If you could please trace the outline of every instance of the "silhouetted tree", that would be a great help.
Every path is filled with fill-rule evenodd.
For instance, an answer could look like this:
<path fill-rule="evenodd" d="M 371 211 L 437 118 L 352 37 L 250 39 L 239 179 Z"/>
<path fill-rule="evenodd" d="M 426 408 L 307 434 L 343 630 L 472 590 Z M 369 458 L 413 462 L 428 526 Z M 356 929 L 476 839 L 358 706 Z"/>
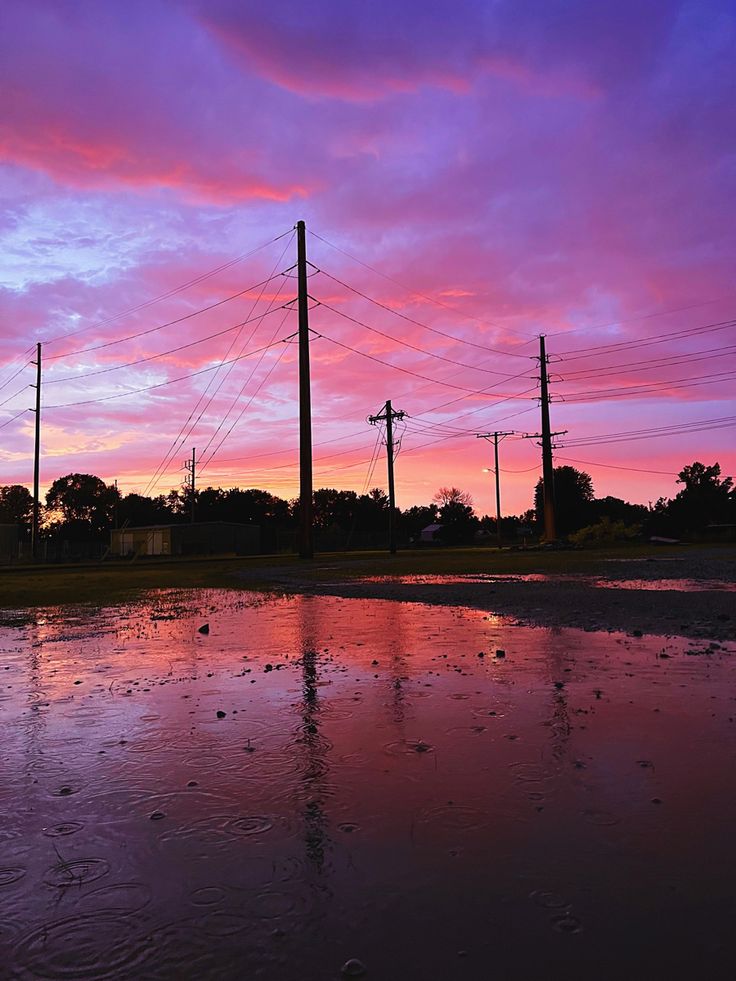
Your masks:
<path fill-rule="evenodd" d="M 117 522 L 120 527 L 126 523 L 130 526 L 143 526 L 172 523 L 175 517 L 168 504 L 167 498 L 163 495 L 152 498 L 135 493 L 131 493 L 122 497 L 117 510 Z"/>
<path fill-rule="evenodd" d="M 473 510 L 473 500 L 471 495 L 467 492 L 455 487 L 441 487 L 434 496 L 433 500 L 438 506 L 438 518 L 443 527 L 440 533 L 440 539 L 449 544 L 468 544 L 472 541 L 480 523 Z"/>
<path fill-rule="evenodd" d="M 116 486 L 108 486 L 99 477 L 88 474 L 72 473 L 54 480 L 46 495 L 46 514 L 52 518 L 60 515 L 61 521 L 55 521 L 55 530 L 62 530 L 77 537 L 98 536 L 112 525 L 115 508 L 121 498 Z"/>
<path fill-rule="evenodd" d="M 16 524 L 27 527 L 30 523 L 33 507 L 33 497 L 25 486 L 16 484 L 0 486 L 0 523 Z"/>
<path fill-rule="evenodd" d="M 249 489 L 231 488 L 226 495 L 227 517 L 222 520 L 263 525 L 273 522 L 280 526 L 286 526 L 290 521 L 290 514 L 289 503 L 285 500 L 264 490 L 253 488 Z"/>
<path fill-rule="evenodd" d="M 606 519 L 612 522 L 623 522 L 628 525 L 640 524 L 646 520 L 649 512 L 645 505 L 633 504 L 612 496 L 592 500 L 588 506 L 589 524 Z"/>
<path fill-rule="evenodd" d="M 570 466 L 554 467 L 554 493 L 557 535 L 565 535 L 589 524 L 591 515 L 589 506 L 594 496 L 591 476 Z M 534 506 L 537 524 L 542 525 L 544 518 L 543 502 L 544 486 L 543 479 L 540 478 L 535 488 L 534 499 Z"/>
<path fill-rule="evenodd" d="M 682 470 L 678 476 L 678 483 L 684 485 L 683 489 L 661 509 L 678 531 L 702 531 L 709 523 L 724 523 L 736 520 L 736 494 L 731 476 L 721 479 L 721 471 L 718 462 L 709 467 L 697 461 Z"/>

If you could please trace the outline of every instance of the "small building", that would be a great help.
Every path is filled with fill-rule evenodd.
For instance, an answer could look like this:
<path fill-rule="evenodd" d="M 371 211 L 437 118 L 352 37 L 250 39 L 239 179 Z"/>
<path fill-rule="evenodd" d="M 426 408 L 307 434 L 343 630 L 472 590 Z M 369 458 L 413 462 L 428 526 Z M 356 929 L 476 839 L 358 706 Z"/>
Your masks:
<path fill-rule="evenodd" d="M 440 533 L 443 527 L 440 523 L 433 523 L 422 529 L 419 536 L 419 544 L 437 544 L 441 543 Z"/>
<path fill-rule="evenodd" d="M 202 522 L 198 523 L 167 524 L 116 529 L 111 531 L 111 554 L 122 557 L 141 556 L 177 556 L 234 553 L 240 555 L 260 553 L 260 527 L 256 525 L 226 522 Z"/>

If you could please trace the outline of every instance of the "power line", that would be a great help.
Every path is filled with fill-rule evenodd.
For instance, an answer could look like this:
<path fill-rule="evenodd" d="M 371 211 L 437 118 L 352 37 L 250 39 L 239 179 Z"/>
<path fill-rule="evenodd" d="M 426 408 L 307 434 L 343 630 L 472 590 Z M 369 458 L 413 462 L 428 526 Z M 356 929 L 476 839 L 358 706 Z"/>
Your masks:
<path fill-rule="evenodd" d="M 677 331 L 667 332 L 637 340 L 614 342 L 610 344 L 585 347 L 562 352 L 560 356 L 565 362 L 583 359 L 592 355 L 587 352 L 614 353 L 621 349 L 631 350 L 688 337 L 721 330 L 736 326 L 736 320 L 730 318 L 729 320 L 711 323 Z"/>
<path fill-rule="evenodd" d="M 178 433 L 167 450 L 163 459 L 146 485 L 146 492 L 151 491 L 168 469 L 172 459 L 178 448 L 192 434 L 233 370 L 234 362 L 230 364 L 212 392 L 208 397 L 209 388 L 217 381 L 217 376 L 241 335 L 242 330 L 241 326 L 217 368 L 215 374 L 208 382 Z M 293 236 L 293 232 L 272 269 L 272 276 L 283 260 Z M 272 304 L 279 296 L 287 280 L 282 280 L 275 297 L 270 301 L 266 311 L 259 316 L 261 322 Z M 261 323 L 252 329 L 249 336 L 240 349 L 240 355 L 252 341 Z M 250 317 L 263 296 L 265 284 L 252 304 L 248 316 Z M 197 412 L 197 418 L 190 422 Z M 271 340 L 275 339 L 273 334 Z"/>
<path fill-rule="evenodd" d="M 0 429 L 4 428 L 14 422 L 22 416 L 31 410 L 27 409 L 23 409 L 11 418 L 0 424 Z"/>
<path fill-rule="evenodd" d="M 76 375 L 71 375 L 60 378 L 46 380 L 44 384 L 65 383 L 72 382 L 154 361 L 190 348 L 205 342 L 224 335 L 241 328 L 250 323 L 261 320 L 269 313 L 277 312 L 282 306 L 250 318 L 213 333 L 171 349 L 128 362 L 107 367 Z"/>
<path fill-rule="evenodd" d="M 677 389 L 695 387 L 705 384 L 717 384 L 731 379 L 736 373 L 736 369 L 728 371 L 698 376 L 688 376 L 684 378 L 670 381 L 654 382 L 639 386 L 621 387 L 583 392 L 574 392 L 564 396 L 566 402 L 572 403 L 586 401 L 594 401 L 656 393 L 663 388 Z"/>
<path fill-rule="evenodd" d="M 733 293 L 722 297 L 701 301 L 696 303 L 647 314 L 639 315 L 606 323 L 575 328 L 568 330 L 549 332 L 547 336 L 562 336 L 583 331 L 597 330 L 640 321 L 687 311 L 733 298 Z"/>
<path fill-rule="evenodd" d="M 520 355 L 476 343 L 443 331 L 419 321 L 374 298 L 321 269 L 323 275 L 371 303 L 384 310 L 406 321 L 445 338 L 497 355 L 528 359 L 527 355 Z M 495 372 L 502 375 L 502 372 Z"/>
<path fill-rule="evenodd" d="M 210 463 L 230 434 L 235 426 L 240 420 L 245 412 L 250 406 L 267 380 L 278 365 L 288 349 L 284 346 L 273 364 L 259 384 L 249 399 L 235 418 L 227 431 L 222 437 L 217 445 L 203 465 L 202 469 L 206 468 Z M 230 409 L 228 411 L 213 435 L 208 442 L 205 451 L 211 444 L 214 438 L 229 415 Z M 265 353 L 264 353 L 244 385 L 241 389 L 240 396 L 253 375 L 259 366 Z"/>
<path fill-rule="evenodd" d="M 573 438 L 564 442 L 567 447 L 623 442 L 657 438 L 663 436 L 686 435 L 692 432 L 701 432 L 729 428 L 736 424 L 736 416 L 725 416 L 699 422 L 676 424 L 669 426 L 607 434 L 602 434 Z"/>
<path fill-rule="evenodd" d="M 29 366 L 33 363 L 30 361 L 26 361 L 12 374 L 4 381 L 0 385 L 0 391 L 4 388 L 11 382 Z M 10 362 L 11 365 L 15 362 Z"/>
<path fill-rule="evenodd" d="M 261 288 L 282 274 L 278 273 L 271 276 L 265 280 L 182 316 L 153 327 L 109 341 L 96 345 L 61 354 L 51 356 L 46 360 L 56 360 L 103 349 L 123 342 L 141 337 L 181 323 L 214 309 L 257 289 Z"/>
<path fill-rule="evenodd" d="M 57 335 L 43 343 L 47 345 L 99 328 L 178 294 L 187 289 L 204 281 L 222 271 L 231 267 L 273 244 L 292 231 L 288 229 L 271 240 L 188 281 L 168 291 L 104 319 L 96 323 L 72 332 Z"/>
<path fill-rule="evenodd" d="M 490 369 L 461 362 L 426 350 L 385 332 L 351 316 L 323 301 L 318 301 L 321 306 L 358 326 L 423 355 L 466 369 L 499 375 L 507 378 L 516 377 L 511 375 Z"/>
<path fill-rule="evenodd" d="M 726 345 L 720 347 L 698 352 L 682 353 L 665 358 L 657 358 L 644 361 L 627 362 L 616 365 L 609 365 L 598 368 L 587 368 L 570 372 L 565 371 L 565 380 L 573 379 L 582 380 L 592 377 L 611 376 L 621 373 L 621 369 L 631 368 L 633 372 L 653 370 L 657 368 L 672 367 L 685 363 L 690 363 L 724 357 L 722 356 L 736 352 L 736 345 Z"/>
<path fill-rule="evenodd" d="M 19 395 L 23 393 L 28 389 L 29 385 L 28 384 L 23 386 L 8 396 L 0 403 L 0 407 L 5 405 Z M 7 411 L 13 411 L 11 410 L 4 410 Z"/>
<path fill-rule="evenodd" d="M 298 450 L 298 446 L 294 446 L 288 448 L 270 451 L 253 455 L 244 456 L 242 457 L 221 459 L 219 463 L 237 462 L 261 458 L 269 456 L 277 456 L 284 453 Z M 362 430 L 327 440 L 320 441 L 313 444 L 315 447 L 325 445 L 364 434 Z"/>
<path fill-rule="evenodd" d="M 343 343 L 332 338 L 322 332 L 315 336 L 322 337 L 335 345 L 360 356 L 393 369 L 431 383 L 476 395 L 482 393 L 477 390 L 432 378 L 384 360 Z M 520 396 L 499 395 L 498 398 L 515 398 Z"/>
<path fill-rule="evenodd" d="M 480 324 L 502 330 L 508 330 L 512 333 L 519 333 L 507 327 L 503 327 L 490 321 L 484 320 L 434 298 L 414 290 L 390 276 L 361 260 L 312 231 L 311 234 L 329 247 L 342 254 L 353 261 L 399 287 L 406 292 L 433 304 L 456 313 L 465 318 L 476 322 Z"/>
<path fill-rule="evenodd" d="M 572 458 L 562 457 L 558 455 L 557 459 L 563 460 L 567 462 L 582 464 L 588 466 L 599 466 L 611 469 L 626 471 L 655 474 L 670 476 L 677 476 L 671 472 L 630 467 L 618 465 L 600 463 L 600 462 L 585 461 Z"/>
<path fill-rule="evenodd" d="M 139 394 L 161 388 L 214 370 L 219 366 L 213 365 L 207 368 L 198 370 L 157 384 L 102 397 L 68 403 L 54 404 L 48 405 L 44 408 L 61 408 L 105 402 L 135 394 Z M 238 356 L 226 362 L 220 362 L 220 365 L 235 362 L 258 354 L 263 350 L 283 342 L 289 338 L 282 338 L 273 343 Z"/>

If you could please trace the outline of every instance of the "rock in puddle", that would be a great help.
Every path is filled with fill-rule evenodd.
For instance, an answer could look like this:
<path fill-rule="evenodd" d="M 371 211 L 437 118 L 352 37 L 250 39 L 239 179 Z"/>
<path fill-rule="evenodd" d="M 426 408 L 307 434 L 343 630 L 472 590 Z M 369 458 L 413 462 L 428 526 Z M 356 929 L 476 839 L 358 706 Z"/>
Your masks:
<path fill-rule="evenodd" d="M 342 965 L 341 974 L 345 977 L 361 977 L 367 974 L 367 967 L 363 962 L 356 958 L 351 958 Z"/>

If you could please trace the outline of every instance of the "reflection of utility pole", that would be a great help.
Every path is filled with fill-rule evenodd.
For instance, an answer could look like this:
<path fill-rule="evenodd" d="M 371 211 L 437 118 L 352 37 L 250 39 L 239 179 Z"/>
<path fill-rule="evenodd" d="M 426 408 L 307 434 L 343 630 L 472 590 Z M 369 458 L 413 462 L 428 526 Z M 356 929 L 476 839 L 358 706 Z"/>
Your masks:
<path fill-rule="evenodd" d="M 314 554 L 313 533 L 313 484 L 312 461 L 311 401 L 310 382 L 308 290 L 306 247 L 306 230 L 304 221 L 297 221 L 297 236 L 298 323 L 299 354 L 300 479 L 300 537 L 299 554 L 302 559 L 312 559 Z"/>
<path fill-rule="evenodd" d="M 39 522 L 40 505 L 39 498 L 40 452 L 40 427 L 41 405 L 41 343 L 37 343 L 37 358 L 35 364 L 37 369 L 36 376 L 36 382 L 35 411 L 34 475 L 33 506 L 31 536 L 31 553 L 34 561 L 38 556 Z"/>
<path fill-rule="evenodd" d="M 195 506 L 196 484 L 196 448 L 193 448 L 191 460 L 186 460 L 184 465 L 189 475 L 186 479 L 190 490 L 190 516 L 191 522 L 195 522 Z"/>
<path fill-rule="evenodd" d="M 389 550 L 391 554 L 396 554 L 395 519 L 394 457 L 393 420 L 403 420 L 406 414 L 404 411 L 394 411 L 390 400 L 386 400 L 383 414 L 368 417 L 368 422 L 374 425 L 380 421 L 386 421 L 386 438 L 388 473 L 389 507 Z"/>
<path fill-rule="evenodd" d="M 498 445 L 499 439 L 513 434 L 513 431 L 501 432 L 496 431 L 492 433 L 476 434 L 476 438 L 480 438 L 488 440 L 492 438 L 494 445 L 494 455 L 496 502 L 497 528 L 497 544 L 500 549 L 502 544 L 501 523 L 500 484 L 500 477 L 498 451 Z"/>
<path fill-rule="evenodd" d="M 547 542 L 553 542 L 556 538 L 555 506 L 554 497 L 554 477 L 552 453 L 552 436 L 563 435 L 565 431 L 552 433 L 550 429 L 550 420 L 549 409 L 550 397 L 548 391 L 549 377 L 547 371 L 549 360 L 545 350 L 545 337 L 540 334 L 540 353 L 537 359 L 540 365 L 540 379 L 541 433 L 525 436 L 524 438 L 541 438 L 543 473 L 543 493 L 544 537 Z"/>

